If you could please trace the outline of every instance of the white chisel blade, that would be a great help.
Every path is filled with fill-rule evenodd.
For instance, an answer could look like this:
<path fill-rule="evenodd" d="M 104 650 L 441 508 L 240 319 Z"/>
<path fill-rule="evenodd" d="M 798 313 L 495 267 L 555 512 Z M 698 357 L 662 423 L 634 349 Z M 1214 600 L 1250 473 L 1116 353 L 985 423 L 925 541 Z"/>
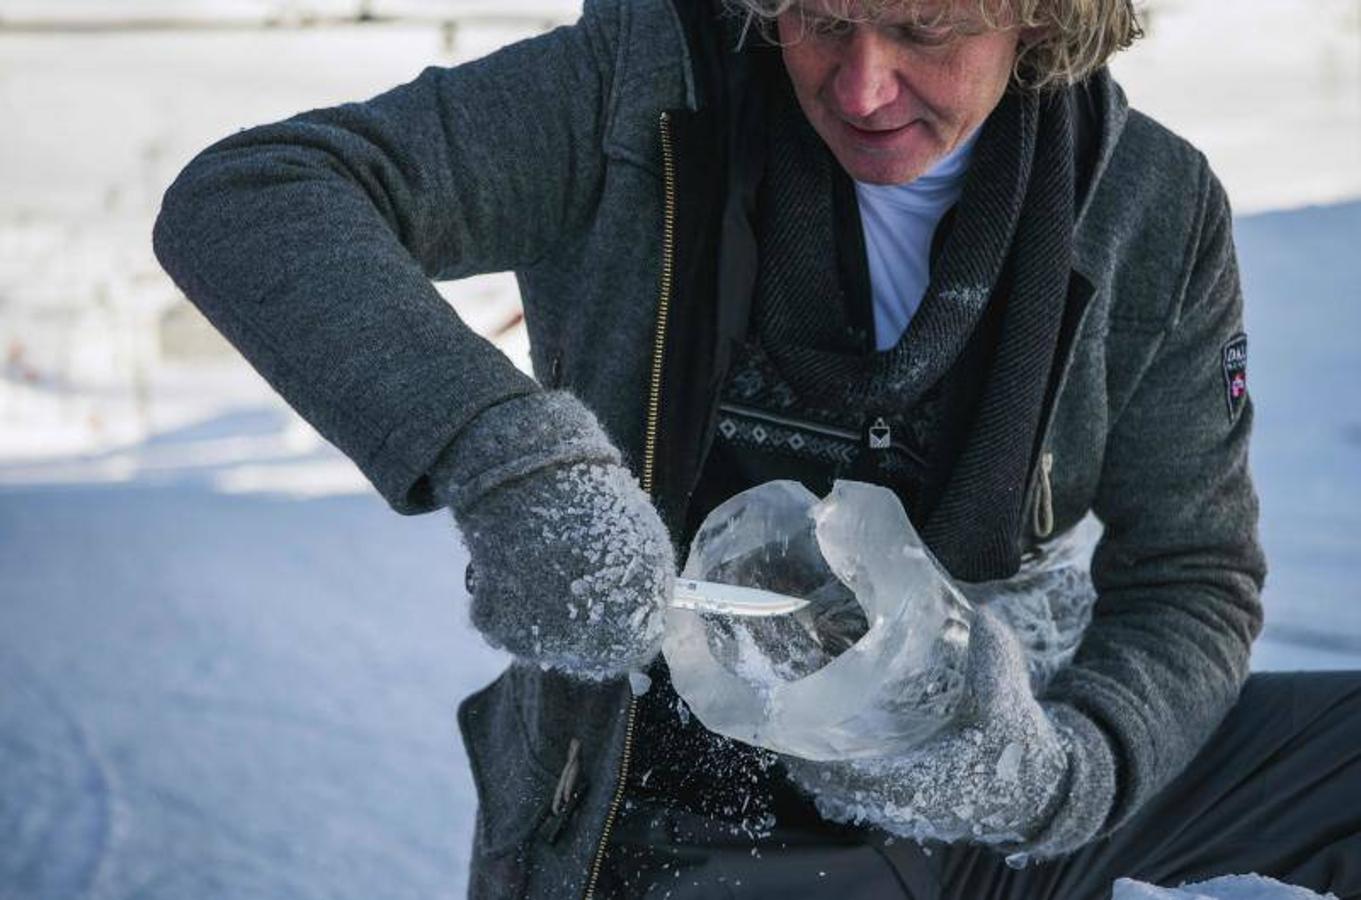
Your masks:
<path fill-rule="evenodd" d="M 808 604 L 807 600 L 762 589 L 677 577 L 670 606 L 697 612 L 734 616 L 761 617 L 783 615 L 797 611 Z"/>

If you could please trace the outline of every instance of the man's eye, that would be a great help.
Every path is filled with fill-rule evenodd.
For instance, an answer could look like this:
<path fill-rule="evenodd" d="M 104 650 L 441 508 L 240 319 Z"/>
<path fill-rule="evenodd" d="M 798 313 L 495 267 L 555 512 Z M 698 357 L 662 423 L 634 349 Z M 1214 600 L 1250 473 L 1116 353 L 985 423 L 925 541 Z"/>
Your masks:
<path fill-rule="evenodd" d="M 846 20 L 828 17 L 809 16 L 804 20 L 809 33 L 821 37 L 840 37 L 849 34 L 852 28 L 852 23 Z"/>
<path fill-rule="evenodd" d="M 929 47 L 942 46 L 950 42 L 956 36 L 956 30 L 949 26 L 937 26 L 933 27 L 917 26 L 901 26 L 896 29 L 898 38 L 907 43 Z"/>

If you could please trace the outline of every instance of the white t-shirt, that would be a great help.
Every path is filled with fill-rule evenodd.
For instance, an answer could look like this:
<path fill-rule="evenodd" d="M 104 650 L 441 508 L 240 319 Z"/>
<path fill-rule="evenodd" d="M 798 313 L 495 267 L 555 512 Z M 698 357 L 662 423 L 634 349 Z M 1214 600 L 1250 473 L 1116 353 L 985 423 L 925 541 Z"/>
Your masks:
<path fill-rule="evenodd" d="M 904 185 L 874 185 L 855 182 L 867 256 L 872 294 L 876 349 L 883 351 L 892 348 L 901 337 L 921 303 L 930 278 L 929 259 L 932 240 L 936 227 L 946 212 L 959 198 L 978 134 L 978 129 L 954 151 L 917 179 Z"/>

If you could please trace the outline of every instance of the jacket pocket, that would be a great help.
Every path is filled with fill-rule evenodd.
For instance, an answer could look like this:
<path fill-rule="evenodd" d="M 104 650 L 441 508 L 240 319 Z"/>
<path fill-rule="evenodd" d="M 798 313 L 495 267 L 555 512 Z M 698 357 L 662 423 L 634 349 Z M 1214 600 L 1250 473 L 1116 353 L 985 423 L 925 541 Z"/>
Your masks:
<path fill-rule="evenodd" d="M 475 898 L 522 897 L 529 873 L 529 848 L 535 832 L 549 807 L 557 778 L 536 759 L 517 708 L 516 681 L 509 668 L 495 682 L 465 699 L 459 706 L 458 720 L 476 791 L 478 804 L 469 879 L 469 896 Z"/>

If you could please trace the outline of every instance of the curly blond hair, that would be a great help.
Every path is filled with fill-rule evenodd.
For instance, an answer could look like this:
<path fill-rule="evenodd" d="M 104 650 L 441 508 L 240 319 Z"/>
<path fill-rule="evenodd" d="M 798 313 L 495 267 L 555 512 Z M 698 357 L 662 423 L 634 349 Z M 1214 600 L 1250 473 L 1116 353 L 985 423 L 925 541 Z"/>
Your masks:
<path fill-rule="evenodd" d="M 1114 53 L 1128 47 L 1143 34 L 1131 0 L 965 0 L 973 9 L 972 21 L 985 28 L 1011 27 L 1037 30 L 1043 36 L 1020 47 L 1013 71 L 1014 79 L 1019 85 L 1037 90 L 1071 84 L 1083 80 L 1104 65 Z M 909 0 L 832 0 L 826 11 L 834 18 L 848 22 L 870 21 L 887 10 L 909 13 L 908 24 L 924 28 L 937 28 L 949 22 L 954 9 L 950 3 L 919 3 Z M 797 6 L 800 0 L 724 0 L 731 10 L 747 18 L 746 25 L 754 25 L 769 39 L 774 40 L 774 19 Z"/>

